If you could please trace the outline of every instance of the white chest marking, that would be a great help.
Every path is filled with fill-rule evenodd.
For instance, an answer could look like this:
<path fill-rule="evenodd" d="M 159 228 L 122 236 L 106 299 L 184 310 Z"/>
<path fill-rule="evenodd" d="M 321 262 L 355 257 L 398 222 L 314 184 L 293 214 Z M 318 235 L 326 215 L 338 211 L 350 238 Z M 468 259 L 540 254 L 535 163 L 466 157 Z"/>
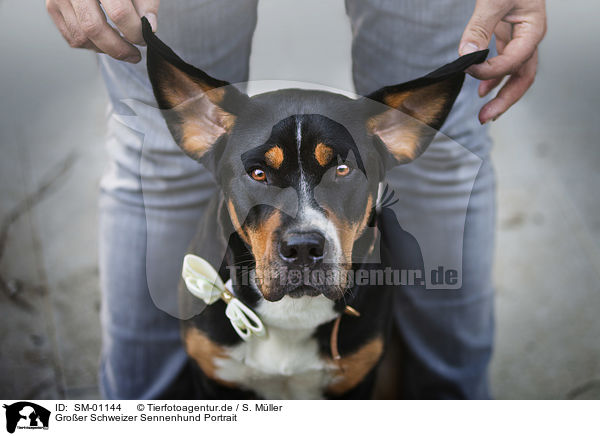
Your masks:
<path fill-rule="evenodd" d="M 317 399 L 322 397 L 322 393 L 328 384 L 332 382 L 336 366 L 320 356 L 317 342 L 313 335 L 317 326 L 323 323 L 334 319 L 337 315 L 333 309 L 333 302 L 322 296 L 293 299 L 287 296 L 277 302 L 262 301 L 255 310 L 267 327 L 268 337 L 264 338 L 253 337 L 248 341 L 227 349 L 228 358 L 214 358 L 217 369 L 216 374 L 220 379 L 232 382 L 242 387 L 253 391 L 262 397 L 270 399 Z"/>

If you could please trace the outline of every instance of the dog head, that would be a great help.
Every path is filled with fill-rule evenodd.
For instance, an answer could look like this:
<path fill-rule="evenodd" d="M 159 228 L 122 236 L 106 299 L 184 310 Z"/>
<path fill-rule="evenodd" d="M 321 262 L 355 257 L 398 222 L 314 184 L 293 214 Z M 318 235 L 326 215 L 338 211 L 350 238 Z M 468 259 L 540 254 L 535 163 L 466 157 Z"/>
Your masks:
<path fill-rule="evenodd" d="M 232 224 L 253 256 L 257 286 L 265 299 L 275 302 L 287 294 L 293 297 L 322 294 L 333 300 L 340 298 L 347 286 L 346 275 L 352 264 L 366 256 L 375 233 L 369 224 L 374 212 L 378 186 L 388 168 L 410 162 L 423 153 L 446 118 L 461 88 L 464 78 L 463 68 L 486 58 L 482 53 L 470 55 L 423 78 L 399 85 L 382 88 L 365 98 L 353 99 L 329 92 L 292 89 L 276 91 L 249 97 L 229 83 L 216 79 L 183 61 L 154 35 L 145 22 L 144 33 L 148 45 L 147 58 L 148 72 L 158 104 L 177 143 L 186 154 L 202 163 L 212 171 L 222 189 Z"/>

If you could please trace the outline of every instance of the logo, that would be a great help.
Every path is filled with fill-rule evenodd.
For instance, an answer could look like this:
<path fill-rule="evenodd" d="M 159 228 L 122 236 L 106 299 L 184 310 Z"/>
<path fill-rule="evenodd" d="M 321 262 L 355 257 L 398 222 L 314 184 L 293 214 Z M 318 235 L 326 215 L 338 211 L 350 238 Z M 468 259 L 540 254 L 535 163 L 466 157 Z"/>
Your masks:
<path fill-rule="evenodd" d="M 31 402 L 22 401 L 8 405 L 4 405 L 6 417 L 6 428 L 9 433 L 14 433 L 16 429 L 48 429 L 50 416 L 51 412 L 43 407 Z"/>

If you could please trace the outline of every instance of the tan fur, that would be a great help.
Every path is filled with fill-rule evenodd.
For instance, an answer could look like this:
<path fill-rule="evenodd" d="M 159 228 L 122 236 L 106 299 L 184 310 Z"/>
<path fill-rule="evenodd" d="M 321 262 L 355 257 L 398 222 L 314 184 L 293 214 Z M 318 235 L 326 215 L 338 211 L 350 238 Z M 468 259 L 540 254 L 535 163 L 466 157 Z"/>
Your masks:
<path fill-rule="evenodd" d="M 352 261 L 352 255 L 354 243 L 362 234 L 366 228 L 373 204 L 373 199 L 370 195 L 366 204 L 364 215 L 358 223 L 351 223 L 336 215 L 333 211 L 326 209 L 327 217 L 333 224 L 337 231 L 341 247 L 342 255 L 342 259 L 340 267 L 347 270 L 351 267 Z M 340 284 L 342 288 L 346 286 L 346 282 L 347 278 L 346 274 L 342 274 Z"/>
<path fill-rule="evenodd" d="M 203 82 L 189 76 L 172 65 L 166 64 L 162 67 L 167 69 L 166 74 L 170 76 L 169 86 L 161 89 L 161 94 L 173 111 L 177 112 L 178 116 L 181 120 L 180 145 L 185 152 L 195 158 L 199 158 L 206 153 L 219 137 L 231 130 L 235 121 L 235 116 L 224 111 L 218 105 L 225 97 L 225 88 L 210 88 Z"/>
<path fill-rule="evenodd" d="M 223 101 L 225 94 L 225 88 L 212 88 L 200 80 L 190 76 L 183 72 L 173 65 L 165 62 L 161 67 L 167 70 L 164 74 L 170 77 L 169 86 L 161 90 L 173 108 L 174 107 L 197 95 L 199 90 L 205 93 L 211 102 L 215 104 L 219 104 Z"/>
<path fill-rule="evenodd" d="M 352 251 L 354 243 L 363 233 L 367 225 L 373 205 L 373 197 L 369 196 L 366 203 L 364 214 L 360 221 L 356 223 L 352 223 L 345 221 L 342 217 L 338 217 L 335 213 L 330 210 L 326 209 L 328 219 L 332 221 L 338 232 L 344 258 L 344 263 L 351 264 Z"/>
<path fill-rule="evenodd" d="M 184 338 L 185 348 L 187 353 L 198 365 L 206 376 L 228 387 L 235 388 L 236 384 L 220 379 L 216 374 L 217 369 L 214 358 L 228 358 L 227 354 L 224 348 L 212 341 L 200 331 L 194 328 L 189 328 L 185 331 Z"/>
<path fill-rule="evenodd" d="M 390 152 L 400 163 L 413 161 L 417 156 L 420 137 L 420 130 L 422 126 L 418 121 L 411 118 L 404 114 L 398 114 L 395 110 L 391 110 L 371 118 L 367 124 L 368 131 L 373 134 L 379 136 Z M 400 122 L 398 118 L 402 119 Z"/>
<path fill-rule="evenodd" d="M 360 236 L 361 236 L 368 223 L 368 221 L 371 215 L 371 213 L 373 206 L 373 197 L 369 196 L 365 207 L 365 211 L 362 219 L 358 225 L 356 229 L 355 236 L 355 240 Z"/>
<path fill-rule="evenodd" d="M 322 143 L 318 143 L 315 148 L 314 154 L 316 159 L 320 166 L 324 167 L 330 162 L 333 156 L 333 149 L 330 147 Z"/>
<path fill-rule="evenodd" d="M 371 118 L 367 122 L 367 130 L 381 139 L 392 154 L 400 163 L 410 162 L 420 155 L 423 150 L 419 150 L 420 140 L 424 133 L 425 126 L 434 122 L 440 114 L 448 96 L 445 82 L 435 84 L 414 90 L 391 94 L 384 97 L 384 103 L 393 108 Z"/>
<path fill-rule="evenodd" d="M 274 146 L 265 153 L 265 160 L 268 165 L 275 169 L 279 169 L 283 162 L 284 158 L 283 150 L 278 146 Z"/>
<path fill-rule="evenodd" d="M 328 394 L 339 396 L 347 392 L 358 385 L 375 366 L 379 360 L 383 352 L 383 340 L 380 338 L 375 338 L 366 344 L 361 348 L 348 356 L 344 356 L 339 360 L 335 362 L 340 368 L 333 382 L 327 389 Z"/>
<path fill-rule="evenodd" d="M 436 118 L 443 106 L 447 95 L 446 90 L 446 86 L 443 81 L 436 84 L 410 91 L 387 95 L 384 99 L 385 104 L 393 108 L 401 110 L 424 123 L 430 123 Z"/>
<path fill-rule="evenodd" d="M 246 233 L 239 220 L 239 218 L 235 210 L 235 208 L 231 199 L 227 200 L 227 207 L 231 221 L 235 229 L 245 243 L 249 244 L 248 236 Z"/>
<path fill-rule="evenodd" d="M 276 209 L 265 221 L 255 228 L 250 228 L 246 229 L 251 250 L 256 263 L 256 277 L 258 282 L 263 283 L 259 288 L 265 298 L 269 300 L 270 280 L 270 274 L 265 274 L 269 269 L 271 264 L 271 260 L 273 244 L 273 234 L 279 226 L 281 222 L 281 213 Z"/>
<path fill-rule="evenodd" d="M 372 395 L 372 399 L 381 400 L 385 400 L 402 399 L 402 382 L 401 377 L 403 370 L 403 361 L 402 338 L 394 327 L 385 345 L 385 351 L 378 366 L 374 387 Z"/>
<path fill-rule="evenodd" d="M 410 94 L 407 90 L 406 92 L 402 92 L 393 94 L 389 94 L 384 97 L 384 103 L 389 106 L 393 108 L 399 108 L 404 101 Z"/>

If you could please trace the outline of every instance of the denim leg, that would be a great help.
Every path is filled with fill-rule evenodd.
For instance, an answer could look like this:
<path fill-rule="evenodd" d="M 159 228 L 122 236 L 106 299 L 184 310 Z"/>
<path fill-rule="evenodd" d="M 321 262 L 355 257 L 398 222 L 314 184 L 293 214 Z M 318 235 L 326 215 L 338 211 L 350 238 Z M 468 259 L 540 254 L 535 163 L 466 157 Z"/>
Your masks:
<path fill-rule="evenodd" d="M 447 121 L 427 151 L 414 162 L 394 169 L 388 173 L 387 180 L 399 200 L 393 207 L 400 225 L 415 237 L 419 244 L 425 268 L 426 286 L 409 286 L 399 289 L 395 297 L 395 322 L 406 345 L 403 391 L 406 398 L 489 398 L 487 371 L 493 345 L 493 298 L 491 275 L 494 234 L 495 201 L 494 178 L 489 155 L 491 144 L 486 128 L 479 125 L 476 115 L 483 102 L 477 95 L 477 81 L 468 77 Z M 346 0 L 347 11 L 352 23 L 353 37 L 353 74 L 357 93 L 364 95 L 386 85 L 392 85 L 419 77 L 456 58 L 458 45 L 463 30 L 474 8 L 474 0 L 437 0 L 425 2 L 418 0 Z M 440 268 L 457 271 L 457 280 L 439 283 L 431 276 Z"/>
<path fill-rule="evenodd" d="M 109 166 L 101 181 L 100 220 L 100 269 L 102 293 L 102 359 L 100 373 L 101 392 L 106 399 L 157 398 L 173 392 L 173 384 L 184 367 L 187 359 L 181 344 L 178 319 L 172 315 L 176 313 L 177 289 L 182 259 L 203 213 L 212 213 L 206 210 L 207 201 L 217 192 L 212 177 L 201 165 L 184 155 L 174 143 L 160 114 L 155 108 L 153 93 L 146 73 L 145 58 L 137 66 L 117 61 L 99 54 L 99 63 L 109 96 L 107 151 L 109 155 Z M 202 68 L 213 76 L 233 82 L 247 81 L 251 41 L 256 22 L 256 0 L 179 0 L 160 4 L 158 35 L 187 61 Z"/>

